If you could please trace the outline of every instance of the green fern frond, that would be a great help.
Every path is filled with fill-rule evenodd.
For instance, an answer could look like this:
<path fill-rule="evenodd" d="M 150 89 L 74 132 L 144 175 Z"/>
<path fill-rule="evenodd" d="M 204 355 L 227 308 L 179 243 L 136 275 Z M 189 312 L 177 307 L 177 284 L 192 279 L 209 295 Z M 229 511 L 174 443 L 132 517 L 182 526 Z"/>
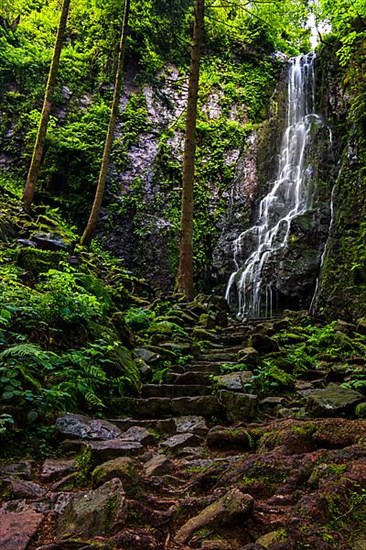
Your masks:
<path fill-rule="evenodd" d="M 42 353 L 42 349 L 38 346 L 34 344 L 24 343 L 26 344 L 20 344 L 12 346 L 0 353 L 0 361 L 10 357 L 16 358 L 17 357 L 21 358 L 31 356 L 37 356 Z"/>
<path fill-rule="evenodd" d="M 83 396 L 87 402 L 95 406 L 104 408 L 105 406 L 102 400 L 94 393 L 90 391 Z"/>

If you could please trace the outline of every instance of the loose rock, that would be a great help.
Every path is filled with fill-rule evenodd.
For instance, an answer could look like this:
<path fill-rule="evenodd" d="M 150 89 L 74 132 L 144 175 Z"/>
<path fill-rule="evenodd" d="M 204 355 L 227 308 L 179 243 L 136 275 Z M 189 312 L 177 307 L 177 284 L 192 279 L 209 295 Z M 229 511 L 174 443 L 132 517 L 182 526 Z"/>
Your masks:
<path fill-rule="evenodd" d="M 95 536 L 112 535 L 124 526 L 126 518 L 126 499 L 122 484 L 119 479 L 112 479 L 97 489 L 83 493 L 75 497 L 67 506 L 64 510 L 59 519 L 57 527 L 57 534 L 59 538 L 80 537 L 91 538 Z"/>
<path fill-rule="evenodd" d="M 78 438 L 89 440 L 101 440 L 103 441 L 116 439 L 120 436 L 121 430 L 113 424 L 105 420 L 91 419 L 83 415 L 75 414 L 70 413 L 56 419 L 56 425 L 60 433 Z"/>
<path fill-rule="evenodd" d="M 241 394 L 226 390 L 221 390 L 219 393 L 219 400 L 223 407 L 226 413 L 227 421 L 233 421 L 249 419 L 254 417 L 256 413 L 258 398 L 256 395 L 250 394 Z"/>
<path fill-rule="evenodd" d="M 355 390 L 343 388 L 331 382 L 325 389 L 316 390 L 309 394 L 307 400 L 307 409 L 317 416 L 335 416 L 339 414 L 345 414 L 353 411 L 357 404 L 365 400 L 364 396 Z"/>
<path fill-rule="evenodd" d="M 121 457 L 108 461 L 98 466 L 93 470 L 92 475 L 93 486 L 96 487 L 112 479 L 117 478 L 122 481 L 124 486 L 130 485 L 132 480 L 136 479 L 136 461 L 129 457 Z"/>
<path fill-rule="evenodd" d="M 21 513 L 8 513 L 0 515 L 0 522 L 1 526 L 0 535 L 0 548 L 3 550 L 25 550 L 32 537 L 34 537 L 44 518 L 43 514 L 32 511 L 28 511 Z"/>

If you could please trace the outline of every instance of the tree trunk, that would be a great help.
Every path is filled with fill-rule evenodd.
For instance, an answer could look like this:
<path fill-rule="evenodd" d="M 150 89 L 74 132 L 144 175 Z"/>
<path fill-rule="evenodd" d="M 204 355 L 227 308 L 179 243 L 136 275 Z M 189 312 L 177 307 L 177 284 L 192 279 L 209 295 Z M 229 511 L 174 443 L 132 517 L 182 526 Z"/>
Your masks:
<path fill-rule="evenodd" d="M 48 78 L 41 116 L 31 162 L 27 177 L 23 195 L 23 206 L 26 211 L 29 211 L 33 200 L 41 164 L 43 155 L 45 139 L 52 103 L 52 99 L 55 87 L 60 57 L 66 26 L 70 4 L 70 0 L 63 0 L 62 8 L 53 55 Z"/>
<path fill-rule="evenodd" d="M 193 195 L 195 164 L 196 140 L 196 129 L 197 109 L 201 47 L 204 25 L 204 0 L 196 0 L 195 20 L 189 79 L 185 143 L 184 151 L 183 172 L 182 208 L 181 219 L 181 233 L 179 265 L 177 283 L 177 290 L 181 293 L 188 299 L 193 299 Z"/>
<path fill-rule="evenodd" d="M 128 26 L 128 22 L 130 9 L 130 0 L 125 0 L 124 14 L 123 18 L 118 58 L 117 69 L 115 78 L 114 91 L 110 117 L 104 149 L 95 196 L 92 208 L 87 225 L 80 241 L 82 245 L 89 247 L 91 243 L 93 236 L 96 227 L 104 193 L 110 157 L 117 117 L 119 110 L 119 104 L 122 90 L 125 50 Z"/>

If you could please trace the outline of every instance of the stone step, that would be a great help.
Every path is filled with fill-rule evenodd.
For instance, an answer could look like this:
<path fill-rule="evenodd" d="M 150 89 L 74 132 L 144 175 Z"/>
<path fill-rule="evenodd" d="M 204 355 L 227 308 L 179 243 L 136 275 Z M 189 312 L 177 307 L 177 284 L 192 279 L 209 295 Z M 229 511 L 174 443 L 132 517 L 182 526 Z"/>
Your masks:
<path fill-rule="evenodd" d="M 215 361 L 209 360 L 204 360 L 200 361 L 196 361 L 187 368 L 185 372 L 192 371 L 197 371 L 205 373 L 217 374 L 221 372 L 220 366 L 224 363 L 230 365 L 235 365 L 238 361 L 225 361 L 219 360 Z"/>
<path fill-rule="evenodd" d="M 142 427 L 148 429 L 152 429 L 157 432 L 163 434 L 172 435 L 176 433 L 176 424 L 173 418 L 161 419 L 139 419 L 128 417 L 124 418 L 114 418 L 107 420 L 117 426 L 122 432 L 126 431 L 130 428 L 135 426 Z"/>
<path fill-rule="evenodd" d="M 200 355 L 198 358 L 199 361 L 218 362 L 224 363 L 228 363 L 235 362 L 237 357 L 237 353 L 223 354 L 225 353 L 215 353 L 207 352 L 205 353 Z"/>
<path fill-rule="evenodd" d="M 211 392 L 211 375 L 216 373 L 205 372 L 194 370 L 188 370 L 183 373 L 172 372 L 168 374 L 168 379 L 170 383 L 175 383 L 181 385 L 196 385 L 205 386 L 209 387 Z"/>
<path fill-rule="evenodd" d="M 242 345 L 240 344 L 236 344 L 238 345 L 224 346 L 223 346 L 219 348 L 209 348 L 207 349 L 207 353 L 211 355 L 234 354 L 235 354 L 242 349 Z"/>
<path fill-rule="evenodd" d="M 236 332 L 223 337 L 222 340 L 225 346 L 236 346 L 239 350 L 248 345 L 249 335 L 250 333 L 247 331 L 243 332 Z"/>
<path fill-rule="evenodd" d="M 135 398 L 127 397 L 112 399 L 109 405 L 109 411 L 116 415 L 122 415 L 131 416 L 138 419 L 151 419 L 196 415 L 208 417 L 221 415 L 221 408 L 217 400 L 214 396 L 197 396 L 195 397 L 183 397 L 171 399 L 158 397 L 144 398 Z"/>
<path fill-rule="evenodd" d="M 206 386 L 196 385 L 189 385 L 167 384 L 147 384 L 142 387 L 141 393 L 141 397 L 145 398 L 156 397 L 171 398 L 201 396 L 205 395 L 209 395 L 212 393 L 210 387 Z"/>

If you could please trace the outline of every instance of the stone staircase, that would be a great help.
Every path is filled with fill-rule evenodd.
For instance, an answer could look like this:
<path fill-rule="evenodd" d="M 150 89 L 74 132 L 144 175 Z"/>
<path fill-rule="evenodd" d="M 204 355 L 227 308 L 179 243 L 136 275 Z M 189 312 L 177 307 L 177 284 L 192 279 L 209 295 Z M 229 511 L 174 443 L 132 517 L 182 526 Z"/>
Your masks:
<path fill-rule="evenodd" d="M 158 384 L 147 383 L 142 386 L 139 397 L 125 397 L 112 400 L 110 410 L 115 419 L 123 416 L 132 417 L 137 420 L 148 419 L 165 419 L 171 417 L 195 415 L 202 416 L 209 420 L 213 418 L 225 421 L 225 412 L 213 390 L 213 376 L 222 374 L 221 369 L 222 364 L 234 365 L 237 361 L 238 352 L 246 346 L 250 329 L 240 325 L 234 324 L 223 330 L 219 342 L 215 340 L 207 344 L 206 350 L 183 367 L 179 366 L 172 367 L 162 383 Z"/>
<path fill-rule="evenodd" d="M 127 397 L 113 401 L 110 407 L 110 421 L 69 414 L 57 419 L 57 458 L 53 455 L 40 461 L 26 460 L 16 463 L 0 460 L 0 478 L 5 499 L 0 505 L 0 548 L 6 550 L 155 550 L 248 550 L 270 548 L 300 548 L 306 536 L 306 547 L 330 549 L 321 538 L 324 503 L 332 504 L 333 495 L 339 494 L 346 504 L 343 514 L 353 521 L 350 512 L 356 500 L 348 500 L 350 482 L 361 503 L 365 489 L 366 420 L 273 418 L 269 415 L 253 422 L 255 414 L 242 415 L 232 428 L 224 397 L 255 400 L 256 396 L 228 390 L 214 391 L 212 376 L 220 374 L 222 362 L 236 365 L 239 351 L 247 347 L 257 321 L 246 325 L 231 324 L 201 353 L 186 365 L 173 367 L 162 384 L 145 383 L 138 397 Z M 278 404 L 283 397 L 269 397 Z M 285 533 L 288 538 L 279 546 Z"/>

